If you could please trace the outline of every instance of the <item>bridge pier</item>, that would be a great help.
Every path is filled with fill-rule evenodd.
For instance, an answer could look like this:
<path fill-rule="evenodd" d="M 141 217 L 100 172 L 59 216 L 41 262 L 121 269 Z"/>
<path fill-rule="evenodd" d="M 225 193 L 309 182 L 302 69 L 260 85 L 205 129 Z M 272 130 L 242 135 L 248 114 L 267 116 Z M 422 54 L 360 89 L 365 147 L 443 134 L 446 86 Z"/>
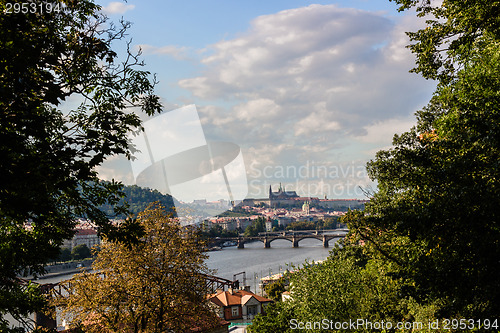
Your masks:
<path fill-rule="evenodd" d="M 328 239 L 324 234 L 323 239 L 323 246 L 324 248 L 328 248 L 329 246 L 329 241 Z"/>
<path fill-rule="evenodd" d="M 244 241 L 242 239 L 238 238 L 237 244 L 237 248 L 240 249 L 244 249 Z"/>
<path fill-rule="evenodd" d="M 295 237 L 292 237 L 293 248 L 297 248 L 300 246 L 298 245 L 299 239 L 296 239 Z"/>
<path fill-rule="evenodd" d="M 264 247 L 266 248 L 270 248 L 270 242 L 266 236 L 264 239 Z"/>

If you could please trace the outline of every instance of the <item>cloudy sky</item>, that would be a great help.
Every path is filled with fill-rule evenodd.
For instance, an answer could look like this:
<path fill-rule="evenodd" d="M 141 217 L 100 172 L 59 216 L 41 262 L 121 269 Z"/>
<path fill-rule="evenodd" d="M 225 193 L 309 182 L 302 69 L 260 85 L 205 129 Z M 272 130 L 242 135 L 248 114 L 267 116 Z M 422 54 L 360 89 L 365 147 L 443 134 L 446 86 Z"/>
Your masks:
<path fill-rule="evenodd" d="M 436 84 L 409 72 L 415 59 L 404 46 L 409 43 L 404 31 L 412 31 L 422 25 L 412 12 L 398 14 L 396 5 L 386 0 L 311 1 L 305 0 L 239 1 L 230 0 L 148 1 L 130 1 L 126 2 L 100 2 L 111 19 L 116 20 L 121 17 L 133 23 L 129 33 L 135 48 L 142 48 L 147 70 L 157 74 L 159 84 L 157 90 L 167 111 L 194 104 L 207 142 L 224 141 L 238 144 L 245 165 L 224 175 L 225 183 L 246 175 L 247 197 L 265 197 L 270 184 L 275 191 L 280 181 L 289 190 L 296 190 L 299 195 L 334 198 L 365 198 L 362 189 L 375 189 L 376 185 L 367 178 L 364 166 L 378 150 L 390 147 L 393 135 L 407 130 L 415 123 L 414 112 L 426 104 Z M 115 177 L 131 184 L 136 180 L 120 159 L 114 159 L 102 168 L 103 177 Z M 227 198 L 225 185 L 194 196 L 211 200 Z M 199 183 L 210 182 L 211 175 L 206 175 Z"/>

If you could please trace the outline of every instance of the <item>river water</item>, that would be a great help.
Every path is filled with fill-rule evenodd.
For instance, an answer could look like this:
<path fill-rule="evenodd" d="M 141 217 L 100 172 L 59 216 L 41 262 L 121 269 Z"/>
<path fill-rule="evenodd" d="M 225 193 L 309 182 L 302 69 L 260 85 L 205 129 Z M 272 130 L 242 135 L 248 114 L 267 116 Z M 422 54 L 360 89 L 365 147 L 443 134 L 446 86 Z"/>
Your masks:
<path fill-rule="evenodd" d="M 304 239 L 300 241 L 298 248 L 293 248 L 291 242 L 286 240 L 276 240 L 271 243 L 271 248 L 265 248 L 262 242 L 245 243 L 245 249 L 239 249 L 236 247 L 227 247 L 219 251 L 210 252 L 207 262 L 208 267 L 217 271 L 213 274 L 233 281 L 233 275 L 244 271 L 246 276 L 246 285 L 250 286 L 251 290 L 259 292 L 258 285 L 261 278 L 268 275 L 283 272 L 293 266 L 301 266 L 306 260 L 310 262 L 313 261 L 323 260 L 327 258 L 331 249 L 323 247 L 322 241 L 314 239 Z M 243 273 L 236 277 L 242 286 Z M 330 247 L 334 246 L 335 240 L 330 240 Z"/>
<path fill-rule="evenodd" d="M 329 241 L 330 248 L 323 248 L 322 241 L 314 239 L 304 239 L 300 241 L 298 248 L 293 248 L 290 241 L 278 239 L 271 243 L 271 248 L 265 248 L 262 242 L 245 243 L 245 249 L 239 249 L 235 246 L 231 247 L 226 247 L 219 251 L 212 251 L 208 253 L 209 257 L 206 262 L 209 269 L 214 270 L 214 275 L 227 279 L 233 280 L 233 275 L 241 272 L 245 272 L 247 280 L 245 284 L 250 286 L 252 291 L 255 291 L 260 279 L 264 276 L 279 273 L 291 268 L 292 265 L 299 266 L 303 264 L 306 260 L 311 261 L 323 260 L 327 258 L 330 251 L 337 239 Z M 38 283 L 56 283 L 70 278 L 73 275 L 64 275 L 55 277 L 37 280 Z M 239 274 L 236 278 L 240 280 L 240 285 L 242 285 L 243 279 L 243 274 Z"/>

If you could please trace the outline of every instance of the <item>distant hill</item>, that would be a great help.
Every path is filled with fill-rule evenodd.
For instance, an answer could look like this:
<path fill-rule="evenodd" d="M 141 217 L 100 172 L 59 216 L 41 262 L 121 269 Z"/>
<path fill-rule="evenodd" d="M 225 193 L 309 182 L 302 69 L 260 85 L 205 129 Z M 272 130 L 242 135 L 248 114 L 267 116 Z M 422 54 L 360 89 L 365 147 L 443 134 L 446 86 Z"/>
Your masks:
<path fill-rule="evenodd" d="M 125 195 L 124 201 L 128 202 L 130 211 L 135 215 L 143 211 L 150 203 L 158 201 L 162 205 L 168 210 L 173 207 L 175 207 L 173 198 L 169 195 L 165 195 L 156 190 L 154 190 L 147 188 L 143 188 L 136 185 L 129 186 L 124 186 L 123 191 Z M 116 216 L 114 215 L 112 206 L 108 204 L 100 206 L 100 210 L 104 212 L 110 217 L 126 218 L 124 216 Z"/>

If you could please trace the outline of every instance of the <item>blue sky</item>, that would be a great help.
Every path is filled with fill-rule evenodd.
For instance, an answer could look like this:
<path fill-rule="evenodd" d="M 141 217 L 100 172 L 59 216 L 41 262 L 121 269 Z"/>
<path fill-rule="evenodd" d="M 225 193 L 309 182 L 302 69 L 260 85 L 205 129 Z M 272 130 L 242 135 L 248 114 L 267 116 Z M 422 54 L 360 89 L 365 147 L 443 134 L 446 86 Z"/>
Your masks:
<path fill-rule="evenodd" d="M 285 184 L 288 190 L 297 190 L 298 195 L 334 198 L 364 198 L 360 188 L 376 188 L 364 171 L 364 163 L 374 158 L 376 151 L 390 147 L 393 135 L 408 130 L 416 122 L 413 113 L 426 104 L 436 85 L 408 72 L 413 66 L 414 58 L 405 47 L 408 43 L 405 33 L 423 26 L 413 13 L 397 13 L 397 5 L 387 0 L 314 1 L 297 0 L 277 1 L 236 1 L 232 0 L 188 1 L 132 1 L 125 2 L 100 2 L 105 13 L 114 21 L 121 17 L 133 23 L 129 33 L 135 47 L 142 49 L 147 71 L 155 72 L 160 83 L 156 89 L 167 111 L 192 104 L 196 105 L 207 141 L 226 141 L 235 143 L 241 147 L 248 183 L 248 197 L 266 197 L 269 185 Z M 116 159 L 100 169 L 103 177 L 114 177 L 133 184 L 128 168 L 118 166 L 125 161 Z M 208 200 L 224 198 L 224 188 L 211 190 Z"/>

